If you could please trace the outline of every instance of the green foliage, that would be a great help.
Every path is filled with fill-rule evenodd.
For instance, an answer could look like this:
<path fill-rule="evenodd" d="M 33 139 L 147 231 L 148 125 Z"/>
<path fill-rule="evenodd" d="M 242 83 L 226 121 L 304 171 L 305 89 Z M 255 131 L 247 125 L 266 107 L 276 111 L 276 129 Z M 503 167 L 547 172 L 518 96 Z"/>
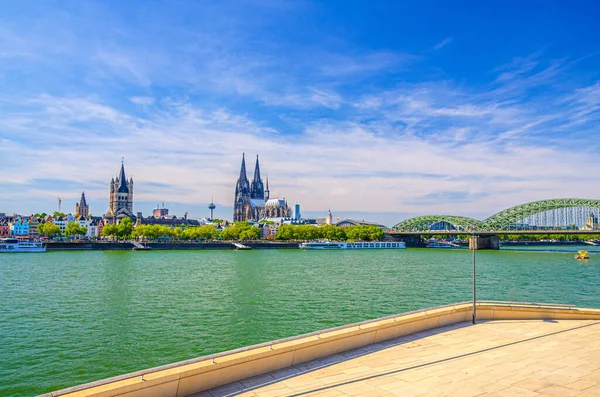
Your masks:
<path fill-rule="evenodd" d="M 133 221 L 130 218 L 126 217 L 127 218 L 123 218 L 121 222 L 117 225 L 117 229 L 116 236 L 121 239 L 126 239 L 131 237 L 133 231 L 134 225 Z"/>
<path fill-rule="evenodd" d="M 259 239 L 261 235 L 260 234 L 260 229 L 255 226 L 250 226 L 248 222 L 237 222 L 222 230 L 219 237 L 224 240 L 242 240 Z"/>
<path fill-rule="evenodd" d="M 171 226 L 163 225 L 151 225 L 144 224 L 137 226 L 133 232 L 133 236 L 152 240 L 160 238 L 171 238 L 185 240 L 196 240 L 200 239 L 205 240 L 214 239 L 219 235 L 219 231 L 214 225 L 207 225 L 195 227 L 191 226 L 183 227 L 179 226 L 172 228 Z"/>
<path fill-rule="evenodd" d="M 130 218 L 126 217 L 120 223 L 116 225 L 112 224 L 108 224 L 103 227 L 102 234 L 103 237 L 115 237 L 119 239 L 127 239 L 131 238 L 133 231 L 134 223 Z"/>
<path fill-rule="evenodd" d="M 66 216 L 66 214 L 62 212 L 55 211 L 52 216 L 53 218 L 64 217 Z"/>
<path fill-rule="evenodd" d="M 34 215 L 32 215 L 36 218 L 44 218 L 48 215 L 44 212 L 42 213 L 37 213 Z"/>
<path fill-rule="evenodd" d="M 344 241 L 348 240 L 363 241 L 375 241 L 380 240 L 384 237 L 384 233 L 382 229 L 374 225 L 364 226 L 340 227 L 332 225 L 323 225 L 319 227 L 312 225 L 283 225 L 278 228 L 276 238 L 279 240 L 307 240 L 326 239 L 334 241 Z"/>
<path fill-rule="evenodd" d="M 38 224 L 38 233 L 41 235 L 53 236 L 57 236 L 61 235 L 61 231 L 59 226 L 54 224 L 51 222 L 47 222 L 43 223 Z"/>
<path fill-rule="evenodd" d="M 102 229 L 102 234 L 101 232 L 102 237 L 115 237 L 117 234 L 117 225 L 111 224 L 106 224 Z"/>
<path fill-rule="evenodd" d="M 80 224 L 76 222 L 68 222 L 65 228 L 65 235 L 69 236 L 73 236 L 77 235 L 84 236 L 87 232 L 87 227 L 80 226 Z"/>

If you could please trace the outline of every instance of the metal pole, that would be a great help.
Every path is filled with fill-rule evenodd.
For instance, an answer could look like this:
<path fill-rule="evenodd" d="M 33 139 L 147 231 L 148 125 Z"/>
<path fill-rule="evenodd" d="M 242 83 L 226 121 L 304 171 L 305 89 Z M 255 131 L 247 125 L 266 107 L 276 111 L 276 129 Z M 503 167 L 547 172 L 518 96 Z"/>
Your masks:
<path fill-rule="evenodd" d="M 473 226 L 472 239 L 472 265 L 473 287 L 473 298 L 472 319 L 472 323 L 476 325 L 476 270 L 475 251 L 476 245 L 475 234 L 475 230 Z"/>

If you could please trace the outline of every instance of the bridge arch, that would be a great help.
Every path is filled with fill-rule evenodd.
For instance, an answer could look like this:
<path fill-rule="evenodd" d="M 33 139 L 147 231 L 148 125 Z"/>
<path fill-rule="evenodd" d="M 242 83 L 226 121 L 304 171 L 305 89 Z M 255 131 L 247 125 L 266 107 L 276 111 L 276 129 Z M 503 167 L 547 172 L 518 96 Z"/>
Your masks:
<path fill-rule="evenodd" d="M 556 199 L 543 200 L 526 203 L 512 207 L 497 213 L 484 220 L 481 224 L 482 230 L 527 230 L 548 228 L 549 229 L 574 229 L 582 227 L 596 229 L 600 218 L 600 200 L 577 198 L 560 198 Z"/>
<path fill-rule="evenodd" d="M 430 215 L 426 216 L 421 216 L 407 219 L 393 226 L 392 229 L 396 231 L 403 231 L 407 232 L 418 231 L 429 231 L 433 230 L 448 231 L 468 231 L 472 230 L 474 225 L 476 230 L 481 229 L 481 221 L 469 217 L 446 215 Z"/>

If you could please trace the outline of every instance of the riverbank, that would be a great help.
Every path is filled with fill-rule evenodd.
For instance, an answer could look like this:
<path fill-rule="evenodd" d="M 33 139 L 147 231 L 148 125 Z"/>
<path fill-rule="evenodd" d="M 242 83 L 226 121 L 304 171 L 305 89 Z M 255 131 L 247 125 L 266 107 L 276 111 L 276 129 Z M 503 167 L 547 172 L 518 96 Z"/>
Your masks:
<path fill-rule="evenodd" d="M 48 251 L 92 251 L 115 250 L 133 250 L 134 246 L 131 242 L 48 242 L 46 245 Z M 228 250 L 237 248 L 230 242 L 212 241 L 210 242 L 159 242 L 145 243 L 145 246 L 149 247 L 153 250 Z M 268 242 L 244 242 L 243 244 L 254 249 L 298 249 L 298 243 L 284 242 Z"/>

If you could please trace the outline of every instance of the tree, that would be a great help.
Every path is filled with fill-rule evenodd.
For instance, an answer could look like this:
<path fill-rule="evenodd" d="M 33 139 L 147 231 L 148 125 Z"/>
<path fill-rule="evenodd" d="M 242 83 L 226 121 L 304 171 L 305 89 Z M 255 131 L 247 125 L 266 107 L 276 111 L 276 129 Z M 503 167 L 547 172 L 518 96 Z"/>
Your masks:
<path fill-rule="evenodd" d="M 131 237 L 133 231 L 134 225 L 133 221 L 129 218 L 127 217 L 122 219 L 120 223 L 117 225 L 116 236 L 121 239 L 126 239 Z"/>
<path fill-rule="evenodd" d="M 87 232 L 87 228 L 82 226 L 79 223 L 75 222 L 70 222 L 66 225 L 65 230 L 65 235 L 70 236 L 76 236 L 74 235 L 84 236 Z"/>
<path fill-rule="evenodd" d="M 281 225 L 277 230 L 276 235 L 276 239 L 279 240 L 292 240 L 296 239 L 295 234 L 295 232 L 296 226 L 292 225 Z"/>
<path fill-rule="evenodd" d="M 260 229 L 258 227 L 254 226 L 248 228 L 241 231 L 239 237 L 240 240 L 249 240 L 260 239 L 261 235 Z"/>
<path fill-rule="evenodd" d="M 61 230 L 59 226 L 54 224 L 51 222 L 46 222 L 38 225 L 38 233 L 41 235 L 54 236 L 58 236 L 61 234 Z"/>
<path fill-rule="evenodd" d="M 102 237 L 115 237 L 117 234 L 117 225 L 111 224 L 105 224 L 102 230 Z"/>
<path fill-rule="evenodd" d="M 235 222 L 234 224 L 227 227 L 221 231 L 219 237 L 224 240 L 254 239 L 260 239 L 260 229 L 255 226 L 250 226 L 248 222 Z"/>
<path fill-rule="evenodd" d="M 55 211 L 52 216 L 53 218 L 64 217 L 66 216 L 66 214 L 62 212 Z"/>

